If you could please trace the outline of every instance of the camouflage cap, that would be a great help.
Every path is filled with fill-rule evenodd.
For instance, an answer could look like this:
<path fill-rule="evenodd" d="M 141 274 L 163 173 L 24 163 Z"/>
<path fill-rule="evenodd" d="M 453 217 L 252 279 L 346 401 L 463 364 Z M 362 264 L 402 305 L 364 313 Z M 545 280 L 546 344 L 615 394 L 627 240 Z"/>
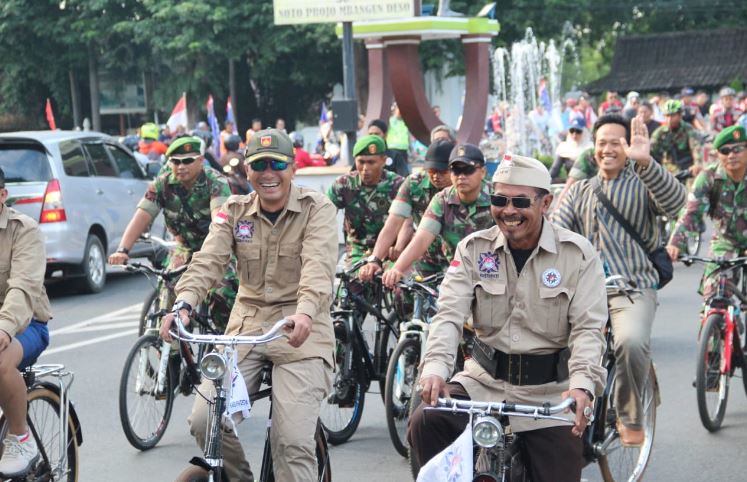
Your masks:
<path fill-rule="evenodd" d="M 205 145 L 201 139 L 197 137 L 190 137 L 188 136 L 179 138 L 172 142 L 165 154 L 167 158 L 183 158 L 194 157 L 198 155 L 204 155 Z"/>
<path fill-rule="evenodd" d="M 470 165 L 484 165 L 485 161 L 483 153 L 476 145 L 470 144 L 458 144 L 452 150 L 449 157 L 449 165 L 456 163 L 464 163 Z"/>
<path fill-rule="evenodd" d="M 245 161 L 248 162 L 263 158 L 270 158 L 286 162 L 293 162 L 295 155 L 295 151 L 293 143 L 287 133 L 277 129 L 270 128 L 259 131 L 253 134 L 246 148 Z"/>
<path fill-rule="evenodd" d="M 386 143 L 381 137 L 374 135 L 367 135 L 360 138 L 355 144 L 353 150 L 353 156 L 366 155 L 386 155 Z"/>
<path fill-rule="evenodd" d="M 665 115 L 672 115 L 683 112 L 683 103 L 679 100 L 668 100 L 663 107 L 662 112 Z"/>
<path fill-rule="evenodd" d="M 424 169 L 429 169 L 444 170 L 448 169 L 450 153 L 451 153 L 455 145 L 452 141 L 441 139 L 430 144 L 425 156 Z"/>
<path fill-rule="evenodd" d="M 513 185 L 535 187 L 551 191 L 551 178 L 548 169 L 541 162 L 536 159 L 507 153 L 503 157 L 492 178 L 492 182 Z"/>
<path fill-rule="evenodd" d="M 734 125 L 724 129 L 713 139 L 713 148 L 718 149 L 726 144 L 747 142 L 747 132 L 743 126 Z"/>

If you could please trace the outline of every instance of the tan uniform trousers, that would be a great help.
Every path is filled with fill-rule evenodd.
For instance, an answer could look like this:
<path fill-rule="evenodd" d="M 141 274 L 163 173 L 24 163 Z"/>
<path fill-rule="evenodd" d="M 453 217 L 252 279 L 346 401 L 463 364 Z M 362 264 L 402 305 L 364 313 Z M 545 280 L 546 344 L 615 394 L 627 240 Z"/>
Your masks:
<path fill-rule="evenodd" d="M 272 373 L 272 422 L 270 436 L 275 480 L 282 481 L 310 482 L 318 478 L 316 454 L 314 437 L 322 399 L 328 391 L 332 381 L 331 368 L 320 358 L 312 358 L 274 366 Z M 253 481 L 252 473 L 239 440 L 229 428 L 224 427 L 223 444 L 224 466 L 226 473 L 232 482 L 242 482 Z M 259 375 L 262 367 L 268 359 L 266 346 L 256 346 L 238 364 L 240 371 L 244 377 L 249 393 L 258 391 Z M 206 401 L 197 395 L 189 420 L 190 430 L 200 447 L 205 448 L 209 410 Z M 214 395 L 213 383 L 209 380 L 203 380 L 199 392 L 210 396 Z"/>
<path fill-rule="evenodd" d="M 655 289 L 644 289 L 631 295 L 633 303 L 624 295 L 610 297 L 608 302 L 614 337 L 614 350 L 616 358 L 617 379 L 614 394 L 614 401 L 618 411 L 617 415 L 625 425 L 634 428 L 641 428 L 643 420 L 641 393 L 647 381 L 651 361 L 650 338 L 656 310 L 657 298 Z"/>

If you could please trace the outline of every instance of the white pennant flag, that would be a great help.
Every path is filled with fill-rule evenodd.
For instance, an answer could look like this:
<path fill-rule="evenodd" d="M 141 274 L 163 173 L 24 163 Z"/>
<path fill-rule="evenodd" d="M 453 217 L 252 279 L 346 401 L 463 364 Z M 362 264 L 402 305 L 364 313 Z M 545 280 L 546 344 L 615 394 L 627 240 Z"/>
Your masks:
<path fill-rule="evenodd" d="M 234 423 L 239 423 L 250 416 L 251 403 L 249 397 L 245 381 L 238 367 L 237 358 L 237 351 L 233 351 L 231 377 L 231 385 L 228 404 L 226 410 L 226 414 L 232 419 Z"/>
<path fill-rule="evenodd" d="M 416 482 L 471 482 L 473 479 L 473 454 L 472 425 L 470 420 L 465 430 L 453 443 L 435 456 L 422 467 L 418 475 Z"/>

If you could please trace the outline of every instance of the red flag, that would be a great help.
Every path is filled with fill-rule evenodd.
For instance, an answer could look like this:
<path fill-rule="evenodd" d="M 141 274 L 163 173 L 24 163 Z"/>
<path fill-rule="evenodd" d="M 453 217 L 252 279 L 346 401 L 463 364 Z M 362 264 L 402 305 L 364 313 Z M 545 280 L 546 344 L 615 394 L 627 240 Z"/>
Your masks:
<path fill-rule="evenodd" d="M 172 111 L 171 115 L 167 121 L 167 124 L 172 132 L 176 131 L 177 128 L 180 124 L 186 128 L 188 123 L 187 112 L 186 97 L 186 93 L 183 93 L 179 100 Z"/>
<path fill-rule="evenodd" d="M 52 109 L 51 103 L 49 98 L 47 98 L 46 101 L 46 107 L 45 109 L 47 122 L 48 122 L 50 130 L 56 130 L 56 125 L 53 112 Z"/>

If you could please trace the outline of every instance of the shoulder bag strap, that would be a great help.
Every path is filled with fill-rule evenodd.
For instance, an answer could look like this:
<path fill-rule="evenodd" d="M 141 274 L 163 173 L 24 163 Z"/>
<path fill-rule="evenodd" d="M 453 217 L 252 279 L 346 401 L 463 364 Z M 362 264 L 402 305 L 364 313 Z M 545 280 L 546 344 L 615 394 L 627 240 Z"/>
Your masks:
<path fill-rule="evenodd" d="M 645 242 L 640 235 L 614 206 L 607 196 L 603 192 L 601 188 L 601 184 L 598 177 L 594 177 L 591 182 L 595 193 L 599 200 L 612 216 L 639 245 L 643 248 L 646 253 L 648 253 L 648 249 Z"/>

